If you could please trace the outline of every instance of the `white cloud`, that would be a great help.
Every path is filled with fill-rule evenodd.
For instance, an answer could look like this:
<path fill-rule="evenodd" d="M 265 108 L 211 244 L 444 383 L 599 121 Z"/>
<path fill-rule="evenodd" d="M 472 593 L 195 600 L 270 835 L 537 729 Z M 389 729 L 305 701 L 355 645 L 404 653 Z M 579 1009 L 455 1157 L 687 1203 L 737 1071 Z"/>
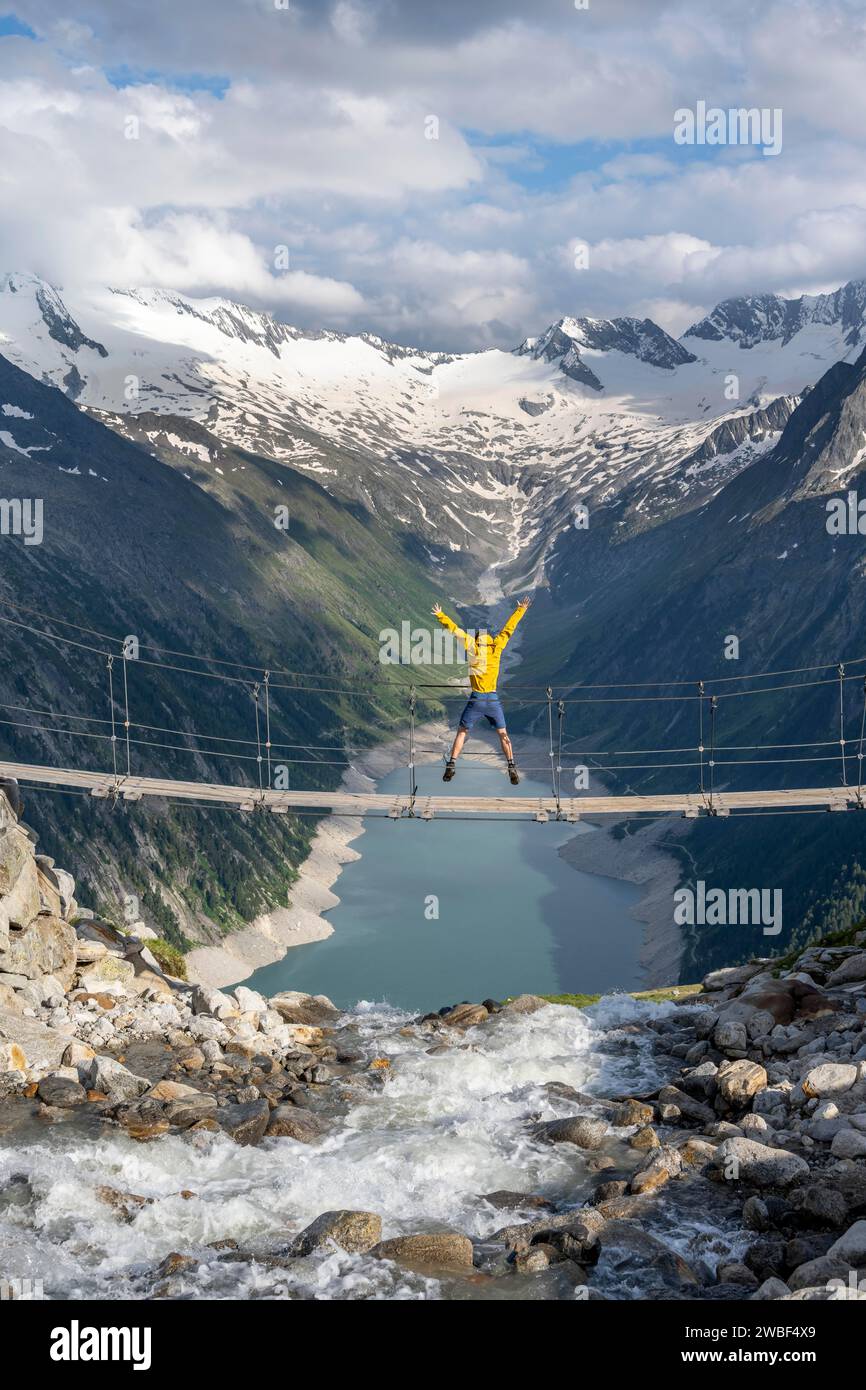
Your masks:
<path fill-rule="evenodd" d="M 38 30 L 41 42 L 0 38 L 0 177 L 5 214 L 0 268 L 26 265 L 59 282 L 159 283 L 193 293 L 223 293 L 271 307 L 304 326 L 353 326 L 432 346 L 508 345 L 564 313 L 649 314 L 677 330 L 727 295 L 761 290 L 799 292 L 865 275 L 866 31 L 860 3 L 732 0 L 721 12 L 689 0 L 661 0 L 648 24 L 645 0 L 610 0 L 581 13 L 562 0 L 440 0 L 434 7 L 405 0 L 293 0 L 287 12 L 264 0 L 152 0 L 145 7 L 76 0 L 61 21 L 52 0 L 16 0 L 16 12 Z M 700 98 L 715 104 L 783 106 L 785 141 L 781 156 L 768 161 L 747 150 L 683 151 L 672 144 L 673 111 Z M 117 90 L 104 73 L 138 64 L 147 81 Z M 590 269 L 575 271 L 572 247 L 579 238 L 591 247 Z M 229 80 L 224 100 L 196 87 L 214 76 Z M 280 275 L 273 266 L 274 246 L 289 246 L 291 270 Z M 438 116 L 438 139 L 425 139 L 425 117 Z M 131 115 L 139 119 L 139 139 L 124 138 Z"/>

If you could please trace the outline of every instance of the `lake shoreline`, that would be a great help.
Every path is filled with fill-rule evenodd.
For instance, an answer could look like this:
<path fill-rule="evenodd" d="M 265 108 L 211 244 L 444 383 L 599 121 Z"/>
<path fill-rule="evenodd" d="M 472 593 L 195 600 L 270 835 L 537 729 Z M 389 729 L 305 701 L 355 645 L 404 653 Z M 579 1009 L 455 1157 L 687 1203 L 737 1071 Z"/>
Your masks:
<path fill-rule="evenodd" d="M 317 828 L 309 852 L 290 891 L 289 905 L 258 917 L 219 944 L 196 947 L 186 956 L 189 979 L 218 989 L 244 981 L 262 967 L 283 959 L 291 948 L 328 938 L 335 929 L 324 915 L 341 902 L 333 888 L 344 866 L 361 857 L 352 844 L 364 833 L 364 821 L 346 816 L 325 816 Z M 583 873 L 638 885 L 643 891 L 629 915 L 643 927 L 640 955 L 643 988 L 677 983 L 683 943 L 672 916 L 672 894 L 679 880 L 680 867 L 675 858 L 658 847 L 665 823 L 656 821 L 618 840 L 611 833 L 612 825 L 594 822 L 594 833 L 573 835 L 557 852 L 568 866 Z M 344 774 L 341 786 L 345 791 L 368 791 L 407 761 L 406 733 L 364 752 Z M 416 733 L 418 765 L 436 763 L 450 739 L 453 730 L 443 719 L 420 726 Z M 547 748 L 539 739 L 520 737 L 520 758 L 529 765 L 547 757 Z M 493 751 L 477 755 L 479 766 L 498 766 L 500 755 Z"/>

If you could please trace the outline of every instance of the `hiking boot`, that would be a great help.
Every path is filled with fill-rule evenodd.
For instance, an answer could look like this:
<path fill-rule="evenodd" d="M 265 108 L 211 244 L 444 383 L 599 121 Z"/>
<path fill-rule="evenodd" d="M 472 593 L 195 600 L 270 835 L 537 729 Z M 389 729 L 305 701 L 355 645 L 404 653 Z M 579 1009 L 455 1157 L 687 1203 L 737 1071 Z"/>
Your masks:
<path fill-rule="evenodd" d="M 512 785 L 519 785 L 520 779 L 516 765 L 513 761 L 509 761 L 507 766 L 509 778 Z"/>
<path fill-rule="evenodd" d="M 443 776 L 443 782 L 449 782 L 454 777 L 456 769 L 456 764 L 454 760 L 449 760 L 446 764 Z"/>

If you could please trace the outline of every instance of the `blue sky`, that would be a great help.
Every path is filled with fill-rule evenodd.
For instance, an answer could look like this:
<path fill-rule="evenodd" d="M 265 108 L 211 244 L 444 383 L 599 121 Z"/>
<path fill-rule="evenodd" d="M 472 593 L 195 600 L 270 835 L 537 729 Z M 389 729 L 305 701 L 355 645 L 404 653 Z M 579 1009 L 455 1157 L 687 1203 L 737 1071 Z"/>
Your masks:
<path fill-rule="evenodd" d="M 17 35 L 35 39 L 35 32 L 12 12 L 0 16 L 0 37 Z"/>
<path fill-rule="evenodd" d="M 29 268 L 56 282 L 158 283 L 193 294 L 222 294 L 268 308 L 298 325 L 367 329 L 398 340 L 447 349 L 511 344 L 563 314 L 650 316 L 677 333 L 727 295 L 760 291 L 794 294 L 828 289 L 865 274 L 866 14 L 856 1 L 733 0 L 719 13 L 699 0 L 658 0 L 648 24 L 646 0 L 610 0 L 579 13 L 562 0 L 440 0 L 435 7 L 397 0 L 296 0 L 285 11 L 268 0 L 150 0 L 147 6 L 118 5 L 114 0 L 72 0 L 60 16 L 53 0 L 20 0 L 0 22 L 0 168 L 5 182 L 2 268 Z M 676 145 L 674 111 L 698 103 L 783 109 L 784 147 L 776 159 L 753 147 Z M 277 263 L 280 247 L 288 247 L 289 267 Z"/>

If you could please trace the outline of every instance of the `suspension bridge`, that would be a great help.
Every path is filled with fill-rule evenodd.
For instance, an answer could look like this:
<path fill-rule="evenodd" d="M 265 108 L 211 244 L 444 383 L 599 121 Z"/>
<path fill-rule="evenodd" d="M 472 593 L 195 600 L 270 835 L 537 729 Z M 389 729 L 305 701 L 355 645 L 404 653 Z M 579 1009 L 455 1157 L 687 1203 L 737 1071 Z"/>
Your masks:
<path fill-rule="evenodd" d="M 545 745 L 546 762 L 522 770 L 550 783 L 544 794 L 460 795 L 459 788 L 435 795 L 419 791 L 416 772 L 431 751 L 419 744 L 416 720 L 420 700 L 466 699 L 466 684 L 361 677 L 334 684 L 327 674 L 269 669 L 199 654 L 149 647 L 7 603 L 17 616 L 0 615 L 0 624 L 80 658 L 84 652 L 98 662 L 105 688 L 99 714 L 7 702 L 0 705 L 0 729 L 12 729 L 47 752 L 35 761 L 0 759 L 0 779 L 11 779 L 33 790 L 98 798 L 116 805 L 150 799 L 251 813 L 377 817 L 428 822 L 438 818 L 513 818 L 574 823 L 585 817 L 726 817 L 747 814 L 837 812 L 866 809 L 863 780 L 866 721 L 866 657 L 814 666 L 700 680 L 554 687 L 505 686 L 509 705 L 537 706 L 532 746 Z M 385 696 L 405 703 L 407 787 L 399 792 L 288 787 L 290 769 L 302 769 L 306 778 L 335 767 L 354 768 L 357 757 L 372 750 L 352 748 L 348 741 L 298 744 L 281 741 L 278 726 L 286 701 L 310 696 Z M 227 696 L 249 698 L 249 734 L 203 734 L 190 727 L 188 698 L 181 701 L 184 723 L 154 725 L 133 718 L 132 681 L 157 672 L 176 680 L 223 682 Z M 687 709 L 694 720 L 694 742 L 670 747 L 586 748 L 566 738 L 567 717 L 573 709 L 662 701 Z M 728 701 L 794 695 L 808 691 L 813 700 L 829 694 L 830 717 L 813 742 L 726 744 L 717 739 L 720 712 Z M 692 780 L 692 789 L 569 795 L 569 776 L 575 768 L 588 768 L 622 782 L 624 773 L 677 772 L 670 780 Z M 814 786 L 732 787 L 736 769 L 762 766 L 801 770 L 818 767 Z M 204 760 L 205 775 L 194 780 L 145 774 L 166 755 Z M 215 780 L 211 767 L 222 760 L 231 764 L 232 780 Z M 66 743 L 92 750 L 85 759 L 58 752 Z"/>

